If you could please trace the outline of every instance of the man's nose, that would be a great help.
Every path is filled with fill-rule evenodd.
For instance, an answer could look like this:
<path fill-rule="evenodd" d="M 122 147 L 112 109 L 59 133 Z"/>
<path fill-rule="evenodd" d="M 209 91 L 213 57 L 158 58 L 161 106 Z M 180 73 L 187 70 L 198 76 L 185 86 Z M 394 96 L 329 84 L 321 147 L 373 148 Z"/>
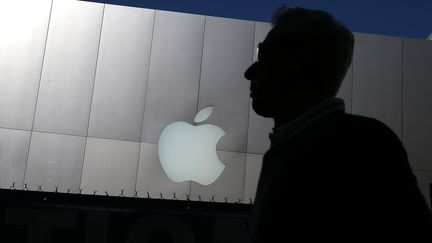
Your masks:
<path fill-rule="evenodd" d="M 258 64 L 258 62 L 254 62 L 246 71 L 245 70 L 244 77 L 249 80 L 255 79 L 254 78 L 256 75 L 257 68 Z"/>

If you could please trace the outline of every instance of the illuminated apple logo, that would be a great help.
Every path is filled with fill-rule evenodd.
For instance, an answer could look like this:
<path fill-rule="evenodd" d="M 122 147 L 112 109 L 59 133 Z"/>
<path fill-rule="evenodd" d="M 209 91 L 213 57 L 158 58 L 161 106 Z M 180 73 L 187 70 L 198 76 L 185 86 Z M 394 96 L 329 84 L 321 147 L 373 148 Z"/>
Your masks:
<path fill-rule="evenodd" d="M 222 129 L 214 125 L 206 124 L 198 126 L 194 126 L 185 122 L 174 122 L 164 128 L 159 138 L 158 148 L 159 158 L 163 169 L 168 177 L 175 182 L 181 182 L 189 180 L 194 181 L 203 185 L 208 185 L 214 182 L 221 174 L 226 166 L 218 158 L 216 150 L 216 146 L 219 140 L 225 133 Z M 194 123 L 205 121 L 211 114 L 213 110 L 212 106 L 203 109 L 195 116 Z"/>

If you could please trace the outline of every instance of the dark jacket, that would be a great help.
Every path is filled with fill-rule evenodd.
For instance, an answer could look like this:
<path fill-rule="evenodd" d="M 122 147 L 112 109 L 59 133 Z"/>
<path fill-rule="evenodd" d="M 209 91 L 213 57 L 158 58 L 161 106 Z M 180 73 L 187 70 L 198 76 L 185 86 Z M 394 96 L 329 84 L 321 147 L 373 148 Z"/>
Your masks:
<path fill-rule="evenodd" d="M 343 109 L 335 109 L 335 102 L 314 113 L 299 123 L 277 139 L 272 139 L 272 147 L 265 153 L 251 220 L 251 242 L 408 242 L 432 242 L 432 221 L 430 212 L 425 200 L 418 188 L 416 179 L 411 170 L 405 150 L 398 137 L 383 123 L 375 119 L 345 113 Z"/>

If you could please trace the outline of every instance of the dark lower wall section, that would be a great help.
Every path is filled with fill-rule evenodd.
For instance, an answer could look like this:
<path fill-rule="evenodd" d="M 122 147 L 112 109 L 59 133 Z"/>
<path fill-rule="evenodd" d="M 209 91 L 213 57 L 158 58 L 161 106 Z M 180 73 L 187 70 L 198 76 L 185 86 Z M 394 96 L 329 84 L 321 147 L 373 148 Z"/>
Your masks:
<path fill-rule="evenodd" d="M 120 197 L 27 191 L 15 190 L 0 190 L 0 233 L 5 242 L 96 242 L 104 243 L 125 242 L 197 242 L 209 242 L 220 243 L 234 242 L 239 243 L 247 241 L 249 223 L 248 218 L 251 205 L 241 204 L 215 203 L 174 200 L 164 200 Z"/>

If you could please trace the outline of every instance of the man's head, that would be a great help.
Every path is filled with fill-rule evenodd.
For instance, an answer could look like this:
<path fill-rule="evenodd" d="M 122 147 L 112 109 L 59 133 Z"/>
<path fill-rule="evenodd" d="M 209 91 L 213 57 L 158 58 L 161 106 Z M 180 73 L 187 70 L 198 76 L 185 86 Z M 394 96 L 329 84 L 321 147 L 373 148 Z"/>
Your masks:
<path fill-rule="evenodd" d="M 254 110 L 260 115 L 276 119 L 280 116 L 288 116 L 297 113 L 322 100 L 336 95 L 352 59 L 354 42 L 353 34 L 344 26 L 338 22 L 329 14 L 323 11 L 309 10 L 298 8 L 291 8 L 281 7 L 272 18 L 272 28 L 264 40 L 259 46 L 258 57 L 257 61 L 246 70 L 245 77 L 251 81 L 251 94 Z"/>

